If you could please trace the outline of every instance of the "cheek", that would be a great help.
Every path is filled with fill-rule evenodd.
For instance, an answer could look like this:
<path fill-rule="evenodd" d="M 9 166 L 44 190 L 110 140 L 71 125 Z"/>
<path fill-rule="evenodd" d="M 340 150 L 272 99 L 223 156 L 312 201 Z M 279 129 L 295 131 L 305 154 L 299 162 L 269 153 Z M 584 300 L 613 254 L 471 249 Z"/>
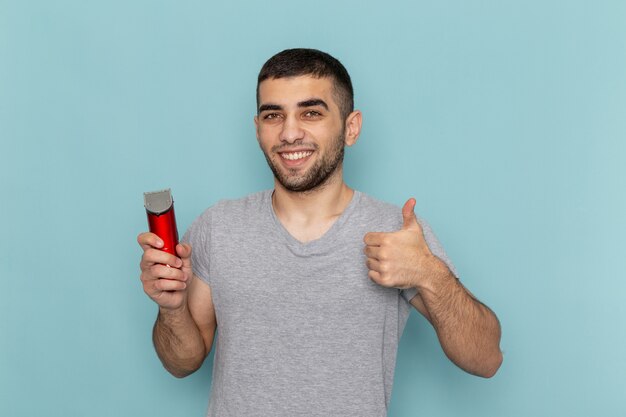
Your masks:
<path fill-rule="evenodd" d="M 265 140 L 270 140 L 280 134 L 281 129 L 279 124 L 260 124 L 257 129 L 257 136 Z"/>
<path fill-rule="evenodd" d="M 307 130 L 313 138 L 314 137 L 321 141 L 329 143 L 337 138 L 343 132 L 340 127 L 330 123 L 325 123 L 314 126 L 310 126 Z"/>
<path fill-rule="evenodd" d="M 277 138 L 276 134 L 270 131 L 271 129 L 264 128 L 260 128 L 257 132 L 257 141 L 260 147 L 263 151 L 267 153 L 271 151 L 272 147 L 276 146 L 279 142 Z"/>
<path fill-rule="evenodd" d="M 268 128 L 263 126 L 259 126 L 257 129 L 256 133 L 257 139 L 261 145 L 268 143 L 268 142 L 271 137 L 271 132 Z"/>

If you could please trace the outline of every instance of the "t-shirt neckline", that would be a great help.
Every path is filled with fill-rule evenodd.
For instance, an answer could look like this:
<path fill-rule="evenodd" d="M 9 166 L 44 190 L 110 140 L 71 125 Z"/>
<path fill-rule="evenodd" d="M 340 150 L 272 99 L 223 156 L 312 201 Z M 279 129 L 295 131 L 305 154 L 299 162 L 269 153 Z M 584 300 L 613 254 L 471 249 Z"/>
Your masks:
<path fill-rule="evenodd" d="M 274 231 L 282 237 L 289 248 L 295 255 L 307 255 L 320 254 L 328 251 L 332 249 L 335 238 L 356 208 L 361 198 L 361 192 L 355 190 L 349 203 L 336 221 L 331 226 L 320 238 L 307 242 L 302 242 L 293 237 L 280 221 L 277 217 L 272 204 L 272 195 L 274 190 L 267 190 L 264 196 L 264 202 L 265 210 L 271 218 L 274 226 Z"/>

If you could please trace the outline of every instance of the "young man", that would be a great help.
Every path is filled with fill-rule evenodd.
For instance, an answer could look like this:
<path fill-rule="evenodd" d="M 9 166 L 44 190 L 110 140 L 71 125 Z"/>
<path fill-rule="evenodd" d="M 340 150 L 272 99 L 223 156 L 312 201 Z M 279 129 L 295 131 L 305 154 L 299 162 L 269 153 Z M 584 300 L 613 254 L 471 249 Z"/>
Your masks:
<path fill-rule="evenodd" d="M 389 404 L 398 343 L 412 305 L 431 322 L 448 357 L 465 371 L 485 377 L 493 376 L 501 364 L 499 323 L 495 315 L 462 286 L 444 252 L 428 226 L 414 215 L 415 199 L 409 199 L 401 210 L 349 188 L 343 180 L 344 147 L 355 145 L 360 133 L 363 115 L 353 109 L 353 91 L 349 75 L 341 63 L 329 55 L 315 50 L 290 49 L 273 56 L 260 71 L 257 88 L 258 112 L 254 120 L 258 142 L 275 177 L 275 188 L 234 201 L 223 201 L 205 211 L 189 228 L 174 256 L 158 250 L 163 245 L 156 235 L 144 233 L 137 238 L 144 251 L 141 263 L 143 289 L 160 307 L 153 334 L 156 350 L 166 369 L 179 378 L 196 371 L 212 348 L 218 327 L 209 416 L 385 416 Z"/>

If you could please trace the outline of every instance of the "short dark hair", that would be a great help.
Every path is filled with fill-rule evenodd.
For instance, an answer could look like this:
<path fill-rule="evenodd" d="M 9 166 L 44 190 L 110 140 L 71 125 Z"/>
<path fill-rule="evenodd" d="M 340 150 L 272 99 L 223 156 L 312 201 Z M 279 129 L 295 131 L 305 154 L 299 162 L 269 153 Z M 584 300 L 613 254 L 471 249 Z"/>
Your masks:
<path fill-rule="evenodd" d="M 282 78 L 309 75 L 318 78 L 328 77 L 332 79 L 334 88 L 334 95 L 344 121 L 354 108 L 353 89 L 350 77 L 346 69 L 341 62 L 327 53 L 314 49 L 297 48 L 283 50 L 272 57 L 264 64 L 259 73 L 256 92 L 257 104 L 257 110 L 260 104 L 259 85 L 265 80 L 271 78 Z"/>

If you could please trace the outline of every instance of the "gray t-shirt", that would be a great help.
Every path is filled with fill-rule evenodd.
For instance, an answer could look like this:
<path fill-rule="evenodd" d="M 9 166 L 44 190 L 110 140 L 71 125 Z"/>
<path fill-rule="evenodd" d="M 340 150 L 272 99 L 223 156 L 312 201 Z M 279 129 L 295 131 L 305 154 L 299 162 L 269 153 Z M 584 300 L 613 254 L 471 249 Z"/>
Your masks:
<path fill-rule="evenodd" d="M 386 417 L 391 393 L 398 344 L 411 308 L 408 301 L 416 294 L 415 290 L 401 290 L 379 286 L 369 279 L 363 240 L 365 233 L 398 231 L 402 225 L 401 209 L 356 191 L 350 204 L 327 232 L 318 240 L 302 243 L 291 236 L 276 217 L 271 204 L 272 191 L 268 190 L 237 200 L 222 201 L 205 211 L 190 227 L 183 239 L 193 246 L 192 259 L 194 272 L 211 287 L 218 327 L 211 394 L 207 416 L 213 417 L 252 417 L 337 416 Z M 426 240 L 432 252 L 453 268 L 429 227 L 420 219 Z"/>

